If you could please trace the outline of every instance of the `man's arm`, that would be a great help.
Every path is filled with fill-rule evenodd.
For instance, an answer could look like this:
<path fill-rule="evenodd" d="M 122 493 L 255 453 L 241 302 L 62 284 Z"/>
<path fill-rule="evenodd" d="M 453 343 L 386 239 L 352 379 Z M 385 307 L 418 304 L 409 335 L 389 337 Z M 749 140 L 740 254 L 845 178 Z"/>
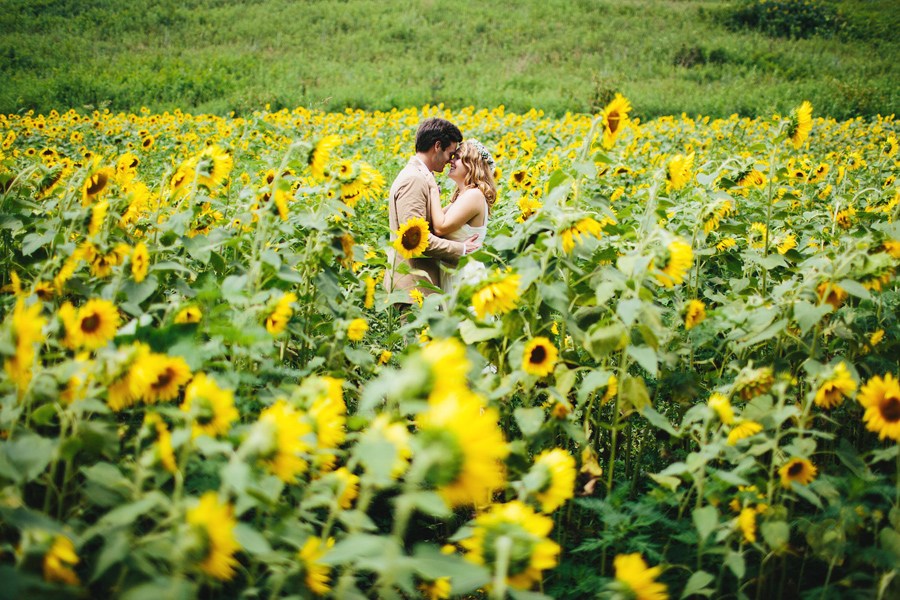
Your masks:
<path fill-rule="evenodd" d="M 430 199 L 430 192 L 427 182 L 418 178 L 410 177 L 399 185 L 396 191 L 394 199 L 399 223 L 401 225 L 414 218 L 421 218 L 427 220 L 426 204 Z M 428 246 L 424 252 L 425 256 L 447 260 L 458 260 L 464 253 L 465 245 L 461 242 L 457 242 L 440 238 L 430 233 Z"/>

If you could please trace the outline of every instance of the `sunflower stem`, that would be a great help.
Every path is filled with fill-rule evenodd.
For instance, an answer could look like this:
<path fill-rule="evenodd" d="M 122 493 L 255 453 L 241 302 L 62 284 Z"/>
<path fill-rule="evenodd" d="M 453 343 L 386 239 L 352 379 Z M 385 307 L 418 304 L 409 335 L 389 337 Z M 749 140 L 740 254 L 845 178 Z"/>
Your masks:
<path fill-rule="evenodd" d="M 504 600 L 506 596 L 507 575 L 509 568 L 510 558 L 513 542 L 509 536 L 504 535 L 498 538 L 495 543 L 496 553 L 496 570 L 494 576 L 492 596 L 495 600 Z"/>
<path fill-rule="evenodd" d="M 770 247 L 770 228 L 774 192 L 775 160 L 777 145 L 773 143 L 769 163 L 769 183 L 767 195 L 767 211 L 763 259 L 767 258 Z M 767 278 L 768 268 L 763 265 L 761 292 L 764 296 L 767 288 Z"/>

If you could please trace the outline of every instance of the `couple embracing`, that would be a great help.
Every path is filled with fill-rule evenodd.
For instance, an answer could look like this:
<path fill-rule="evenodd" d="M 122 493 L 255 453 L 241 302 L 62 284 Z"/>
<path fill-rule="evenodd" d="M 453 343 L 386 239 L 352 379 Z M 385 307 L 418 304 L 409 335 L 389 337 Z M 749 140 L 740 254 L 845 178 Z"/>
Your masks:
<path fill-rule="evenodd" d="M 388 200 L 391 232 L 398 232 L 403 225 L 422 218 L 428 225 L 427 246 L 424 239 L 400 240 L 406 249 L 416 246 L 425 250 L 421 256 L 408 259 L 392 255 L 397 251 L 389 247 L 389 262 L 395 266 L 393 273 L 389 271 L 385 282 L 389 289 L 412 291 L 417 288 L 424 297 L 433 292 L 417 285 L 427 282 L 451 294 L 466 275 L 455 269 L 461 257 L 477 250 L 484 242 L 490 212 L 496 198 L 496 186 L 493 178 L 494 162 L 490 154 L 481 143 L 475 140 L 464 141 L 460 131 L 451 121 L 431 117 L 420 124 L 415 139 L 415 154 L 393 182 Z M 449 163 L 449 178 L 457 185 L 447 208 L 442 207 L 440 192 L 433 173 L 442 173 Z M 414 271 L 423 271 L 426 275 L 398 275 L 395 267 L 404 262 Z M 484 265 L 470 261 L 463 271 L 476 270 Z"/>

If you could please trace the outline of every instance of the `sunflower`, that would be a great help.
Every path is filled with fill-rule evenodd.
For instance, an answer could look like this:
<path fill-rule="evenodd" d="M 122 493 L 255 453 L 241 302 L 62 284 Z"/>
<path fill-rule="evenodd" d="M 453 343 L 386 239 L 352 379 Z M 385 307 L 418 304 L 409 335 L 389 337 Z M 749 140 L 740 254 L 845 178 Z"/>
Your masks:
<path fill-rule="evenodd" d="M 350 341 L 361 341 L 364 337 L 367 330 L 368 332 L 369 327 L 365 319 L 357 318 L 350 322 L 347 328 L 347 336 Z"/>
<path fill-rule="evenodd" d="M 694 299 L 689 304 L 685 313 L 685 330 L 689 330 L 706 319 L 706 314 L 705 305 L 701 300 Z"/>
<path fill-rule="evenodd" d="M 746 507 L 741 510 L 738 519 L 738 523 L 742 532 L 744 541 L 748 543 L 755 543 L 757 539 L 756 534 L 756 520 L 757 510 L 751 507 Z"/>
<path fill-rule="evenodd" d="M 176 315 L 174 319 L 174 323 L 179 324 L 199 323 L 202 318 L 202 312 L 200 308 L 196 306 L 189 306 L 180 310 Z"/>
<path fill-rule="evenodd" d="M 523 195 L 517 202 L 521 214 L 520 214 L 516 222 L 523 223 L 529 218 L 542 208 L 542 204 L 539 200 L 527 195 Z"/>
<path fill-rule="evenodd" d="M 691 170 L 693 165 L 694 154 L 692 153 L 687 156 L 677 155 L 668 162 L 666 169 L 666 180 L 667 190 L 681 190 L 692 178 Z"/>
<path fill-rule="evenodd" d="M 333 472 L 333 476 L 338 480 L 338 504 L 342 510 L 348 510 L 352 508 L 353 501 L 358 497 L 360 478 L 345 467 L 341 467 Z"/>
<path fill-rule="evenodd" d="M 762 425 L 753 421 L 742 421 L 734 426 L 728 436 L 727 441 L 727 445 L 736 445 L 739 441 L 757 434 L 763 430 Z"/>
<path fill-rule="evenodd" d="M 604 147 L 611 148 L 622 130 L 627 123 L 628 119 L 627 113 L 632 109 L 628 100 L 621 95 L 617 93 L 615 97 L 606 107 L 603 111 L 603 117 L 602 122 L 604 129 L 603 140 L 602 142 Z"/>
<path fill-rule="evenodd" d="M 133 384 L 132 379 L 132 369 L 140 361 L 150 355 L 150 349 L 147 345 L 139 343 L 128 347 L 120 348 L 116 355 L 116 359 L 112 369 L 113 374 L 106 383 L 107 393 L 107 402 L 111 410 L 117 412 L 132 405 L 139 397 L 135 395 L 135 391 L 140 391 L 140 387 Z"/>
<path fill-rule="evenodd" d="M 512 546 L 509 550 L 507 569 L 507 584 L 516 589 L 527 590 L 542 579 L 542 571 L 556 567 L 560 546 L 547 538 L 553 528 L 553 521 L 550 517 L 535 513 L 532 508 L 518 501 L 508 503 L 491 505 L 487 512 L 480 514 L 475 520 L 472 536 L 459 542 L 466 551 L 465 558 L 476 564 L 483 565 L 493 570 L 497 567 L 497 548 L 499 539 L 504 538 L 512 542 Z"/>
<path fill-rule="evenodd" d="M 752 187 L 761 188 L 766 182 L 766 178 L 760 171 L 753 169 L 749 169 L 738 174 L 736 184 L 741 187 Z"/>
<path fill-rule="evenodd" d="M 137 360 L 131 369 L 131 377 L 132 393 L 135 398 L 143 398 L 147 403 L 165 402 L 173 400 L 179 395 L 180 387 L 191 380 L 191 369 L 181 357 L 170 357 L 163 354 L 152 353 Z"/>
<path fill-rule="evenodd" d="M 769 391 L 774 382 L 773 371 L 771 367 L 752 368 L 752 364 L 743 368 L 733 382 L 733 388 L 734 392 L 740 395 L 742 400 L 748 401 Z"/>
<path fill-rule="evenodd" d="M 820 301 L 820 303 L 825 303 L 829 304 L 836 310 L 841 307 L 841 306 L 849 294 L 836 284 L 828 282 L 823 282 L 817 286 L 816 291 Z"/>
<path fill-rule="evenodd" d="M 521 276 L 517 274 L 511 274 L 503 276 L 503 272 L 498 269 L 494 273 L 493 281 L 481 286 L 472 297 L 472 305 L 478 317 L 483 318 L 487 315 L 496 315 L 508 313 L 515 307 L 519 299 L 519 293 L 518 289 L 521 281 Z"/>
<path fill-rule="evenodd" d="M 157 446 L 160 461 L 166 470 L 174 474 L 178 469 L 171 441 L 171 434 L 160 416 L 156 413 L 147 413 L 144 420 L 145 425 L 155 428 L 158 437 Z"/>
<path fill-rule="evenodd" d="M 817 167 L 810 171 L 807 177 L 807 182 L 813 184 L 818 183 L 823 180 L 828 173 L 830 168 L 828 164 L 822 163 Z"/>
<path fill-rule="evenodd" d="M 276 190 L 274 197 L 274 206 L 280 219 L 283 221 L 287 221 L 289 214 L 289 202 L 293 202 L 295 199 L 289 193 L 282 190 Z"/>
<path fill-rule="evenodd" d="M 524 479 L 528 482 L 533 482 L 535 489 L 534 496 L 541 505 L 542 512 L 549 514 L 573 497 L 576 474 L 576 468 L 575 459 L 565 450 L 558 448 L 541 453 L 535 460 L 534 465 Z"/>
<path fill-rule="evenodd" d="M 149 254 L 146 246 L 143 242 L 139 242 L 134 248 L 131 258 L 131 268 L 133 277 L 135 282 L 139 283 L 143 281 L 147 275 L 149 263 Z"/>
<path fill-rule="evenodd" d="M 108 341 L 115 337 L 119 322 L 119 316 L 118 311 L 114 304 L 108 301 L 99 299 L 90 299 L 79 309 L 76 323 L 77 331 L 81 338 L 83 346 L 89 349 L 94 350 L 106 345 Z"/>
<path fill-rule="evenodd" d="M 325 595 L 332 589 L 329 585 L 331 567 L 319 561 L 334 544 L 333 538 L 329 538 L 328 542 L 324 543 L 319 537 L 311 536 L 305 543 L 297 555 L 303 564 L 305 573 L 305 583 L 314 594 Z"/>
<path fill-rule="evenodd" d="M 812 107 L 808 101 L 804 101 L 791 115 L 789 119 L 786 133 L 796 149 L 800 148 L 807 138 L 812 128 L 812 121 L 811 117 Z"/>
<path fill-rule="evenodd" d="M 235 566 L 239 563 L 233 555 L 242 548 L 235 539 L 233 531 L 237 523 L 233 516 L 233 507 L 228 503 L 219 503 L 217 493 L 209 490 L 201 498 L 198 505 L 187 512 L 186 521 L 198 531 L 200 539 L 205 542 L 203 557 L 199 564 L 199 568 L 215 579 L 226 581 L 232 579 L 235 574 Z"/>
<path fill-rule="evenodd" d="M 748 245 L 753 248 L 757 249 L 761 249 L 765 247 L 765 242 L 768 230 L 765 224 L 760 222 L 753 222 L 748 230 Z"/>
<path fill-rule="evenodd" d="M 109 191 L 109 182 L 114 173 L 111 168 L 102 168 L 95 171 L 87 177 L 81 189 L 82 193 L 82 206 L 86 207 L 102 195 Z"/>
<path fill-rule="evenodd" d="M 665 584 L 655 581 L 661 572 L 661 567 L 657 566 L 649 569 L 639 552 L 628 555 L 617 555 L 614 560 L 615 578 L 629 587 L 634 600 L 668 600 L 667 588 Z"/>
<path fill-rule="evenodd" d="M 728 397 L 719 393 L 713 393 L 708 400 L 708 404 L 717 414 L 719 418 L 724 424 L 731 425 L 734 423 L 734 411 Z"/>
<path fill-rule="evenodd" d="M 196 173 L 192 167 L 186 164 L 180 167 L 173 175 L 170 180 L 170 188 L 173 194 L 184 191 L 196 178 Z"/>
<path fill-rule="evenodd" d="M 403 258 L 408 260 L 419 256 L 427 249 L 429 242 L 429 228 L 427 223 L 424 218 L 418 217 L 403 223 L 396 233 L 397 237 L 393 243 L 393 247 Z"/>
<path fill-rule="evenodd" d="M 857 384 L 852 378 L 844 363 L 840 362 L 834 369 L 831 375 L 819 388 L 816 392 L 814 400 L 815 404 L 821 407 L 829 409 L 834 408 L 842 403 L 844 396 L 848 396 L 856 390 Z"/>
<path fill-rule="evenodd" d="M 522 369 L 528 373 L 539 377 L 543 377 L 552 373 L 558 358 L 558 352 L 556 347 L 545 337 L 537 337 L 529 341 L 525 348 L 524 352 Z"/>
<path fill-rule="evenodd" d="M 451 507 L 487 503 L 494 491 L 504 486 L 504 478 L 502 460 L 509 454 L 502 432 L 497 424 L 499 416 L 496 409 L 484 406 L 476 397 L 464 392 L 446 394 L 443 398 L 431 401 L 428 410 L 417 417 L 418 436 L 423 451 L 416 454 L 416 459 L 429 461 L 424 480 L 442 495 Z"/>
<path fill-rule="evenodd" d="M 617 395 L 618 391 L 618 384 L 617 379 L 615 375 L 610 375 L 605 387 L 605 390 L 600 400 L 602 406 L 606 405 L 609 402 Z"/>
<path fill-rule="evenodd" d="M 795 235 L 791 233 L 783 234 L 775 240 L 776 249 L 779 254 L 783 255 L 790 250 L 796 248 L 797 244 Z"/>
<path fill-rule="evenodd" d="M 151 135 L 146 135 L 142 140 L 140 146 L 143 151 L 148 151 L 152 149 L 155 143 L 155 138 Z"/>
<path fill-rule="evenodd" d="M 781 483 L 784 488 L 789 488 L 792 481 L 795 481 L 803 485 L 808 485 L 817 476 L 817 469 L 809 460 L 802 458 L 793 458 L 778 470 L 781 479 Z"/>
<path fill-rule="evenodd" d="M 431 399 L 442 399 L 445 395 L 468 390 L 468 373 L 471 368 L 471 364 L 466 355 L 465 345 L 453 338 L 429 341 L 420 354 L 421 360 L 419 364 L 423 364 L 428 367 L 430 396 Z"/>
<path fill-rule="evenodd" d="M 715 245 L 717 251 L 724 252 L 733 247 L 736 246 L 737 242 L 734 238 L 728 237 L 724 238 Z"/>
<path fill-rule="evenodd" d="M 95 204 L 89 207 L 90 215 L 88 227 L 88 234 L 92 237 L 96 235 L 101 229 L 107 215 L 109 206 L 108 202 L 104 201 Z"/>
<path fill-rule="evenodd" d="M 52 583 L 62 583 L 70 585 L 80 585 L 80 581 L 72 567 L 80 562 L 73 543 L 69 538 L 63 535 L 57 535 L 54 539 L 52 545 L 43 558 L 43 576 L 46 581 Z"/>
<path fill-rule="evenodd" d="M 374 298 L 375 294 L 376 282 L 373 277 L 366 277 L 365 282 L 365 289 L 364 308 L 369 309 L 373 308 L 374 304 Z"/>
<path fill-rule="evenodd" d="M 234 405 L 234 396 L 231 390 L 220 388 L 213 379 L 209 378 L 203 373 L 198 373 L 185 391 L 185 398 L 180 409 L 193 417 L 192 430 L 192 438 L 204 434 L 214 438 L 227 434 L 233 422 L 239 419 L 239 414 Z"/>
<path fill-rule="evenodd" d="M 251 438 L 261 449 L 260 460 L 272 473 L 287 483 L 297 483 L 297 475 L 306 471 L 309 463 L 300 455 L 309 451 L 311 447 L 304 438 L 312 432 L 312 427 L 304 418 L 303 414 L 295 410 L 285 400 L 279 400 L 272 406 L 262 411 Z"/>
<path fill-rule="evenodd" d="M 419 589 L 428 600 L 446 600 L 451 597 L 452 589 L 450 581 L 450 577 L 439 577 L 431 581 L 425 581 L 419 584 Z"/>
<path fill-rule="evenodd" d="M 343 380 L 329 377 L 320 377 L 310 382 L 311 385 L 322 386 L 317 398 L 313 402 L 307 414 L 311 418 L 316 435 L 318 447 L 327 449 L 336 448 L 342 444 L 345 438 L 346 410 L 346 405 L 343 399 Z"/>
<path fill-rule="evenodd" d="M 322 138 L 316 141 L 309 153 L 307 160 L 312 176 L 318 179 L 325 179 L 325 166 L 330 157 L 331 150 L 340 145 L 341 141 L 340 137 L 335 135 L 331 135 Z"/>
<path fill-rule="evenodd" d="M 686 276 L 692 264 L 693 258 L 693 254 L 691 246 L 679 240 L 674 240 L 666 247 L 661 256 L 657 256 L 655 263 L 656 267 L 659 272 L 655 275 L 658 282 L 666 288 L 672 288 L 674 285 L 683 283 Z"/>
<path fill-rule="evenodd" d="M 197 182 L 201 185 L 203 185 L 212 190 L 222 185 L 230 173 L 233 167 L 233 160 L 230 153 L 216 145 L 206 147 L 195 159 L 196 166 Z"/>
<path fill-rule="evenodd" d="M 576 245 L 582 243 L 588 235 L 598 238 L 602 235 L 602 228 L 601 224 L 591 217 L 587 217 L 580 220 L 572 226 L 564 229 L 561 233 L 563 251 L 567 253 L 571 252 Z"/>
<path fill-rule="evenodd" d="M 897 152 L 898 148 L 898 141 L 894 135 L 890 135 L 881 145 L 881 154 L 887 157 L 891 157 Z"/>
<path fill-rule="evenodd" d="M 389 415 L 381 414 L 371 423 L 364 433 L 365 438 L 377 444 L 390 444 L 393 448 L 390 476 L 394 479 L 400 478 L 407 469 L 412 453 L 410 445 L 410 435 L 406 422 L 392 422 Z M 369 462 L 370 457 L 362 456 L 361 459 L 364 464 Z"/>
<path fill-rule="evenodd" d="M 267 331 L 273 335 L 277 335 L 285 331 L 287 325 L 293 313 L 293 310 L 290 305 L 298 300 L 296 294 L 290 292 L 283 295 L 278 301 L 265 318 L 265 326 Z"/>
<path fill-rule="evenodd" d="M 882 379 L 877 376 L 873 377 L 861 388 L 856 400 L 866 409 L 863 418 L 865 420 L 867 429 L 878 433 L 881 440 L 887 437 L 900 442 L 900 382 L 889 373 Z"/>

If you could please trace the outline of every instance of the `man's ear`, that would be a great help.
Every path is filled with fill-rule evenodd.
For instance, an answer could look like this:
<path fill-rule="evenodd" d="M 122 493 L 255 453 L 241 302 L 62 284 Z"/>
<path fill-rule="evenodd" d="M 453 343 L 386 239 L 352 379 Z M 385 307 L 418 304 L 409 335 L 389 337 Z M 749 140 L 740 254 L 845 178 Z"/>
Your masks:
<path fill-rule="evenodd" d="M 443 152 L 443 148 L 441 143 L 438 139 L 438 141 L 436 141 L 432 149 L 435 153 L 439 153 Z"/>

